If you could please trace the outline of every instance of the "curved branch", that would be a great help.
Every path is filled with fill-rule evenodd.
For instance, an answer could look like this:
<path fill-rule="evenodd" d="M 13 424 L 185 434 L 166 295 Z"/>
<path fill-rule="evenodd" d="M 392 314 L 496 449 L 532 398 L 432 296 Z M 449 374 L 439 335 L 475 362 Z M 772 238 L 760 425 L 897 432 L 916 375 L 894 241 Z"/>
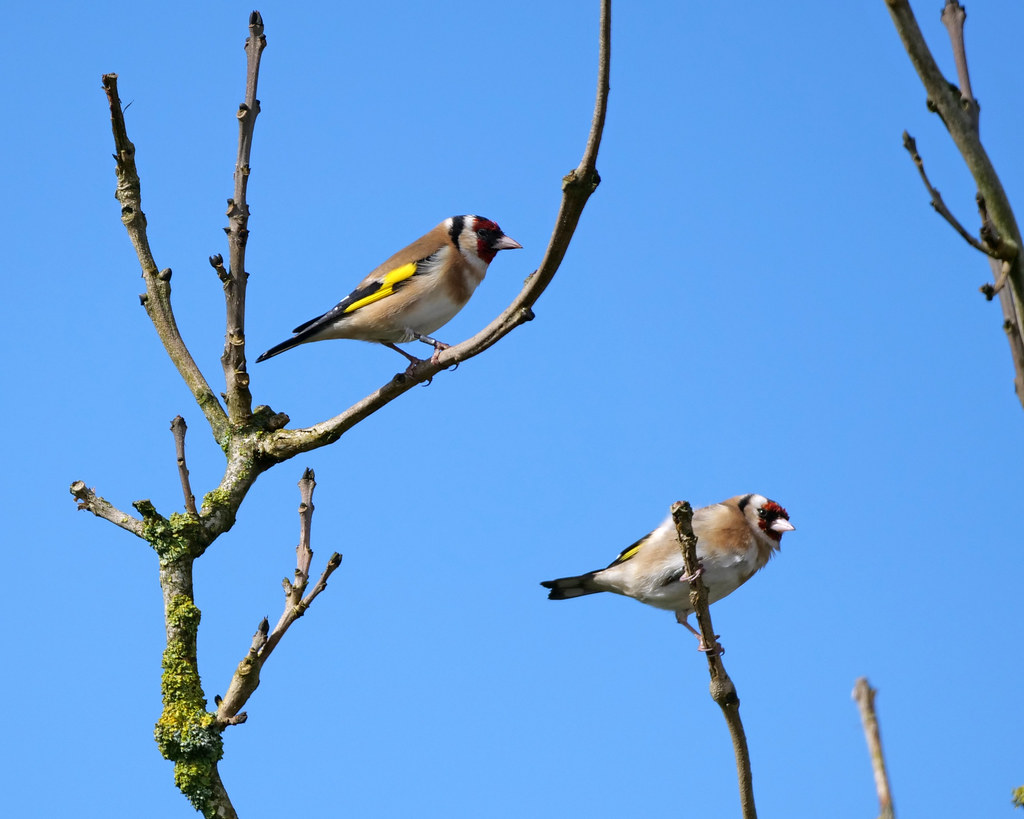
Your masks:
<path fill-rule="evenodd" d="M 451 347 L 441 353 L 436 364 L 428 359 L 412 368 L 409 374 L 403 373 L 337 416 L 307 428 L 277 431 L 264 442 L 264 453 L 278 461 L 333 443 L 349 429 L 419 383 L 429 380 L 440 371 L 479 355 L 517 327 L 533 318 L 533 307 L 555 275 L 566 253 L 585 205 L 600 182 L 596 164 L 606 116 L 609 90 L 610 54 L 611 0 L 601 0 L 597 91 L 592 122 L 583 156 L 578 166 L 562 179 L 563 196 L 556 223 L 540 266 L 527 280 L 522 290 L 510 305 L 485 328 L 469 339 Z"/>
<path fill-rule="evenodd" d="M 692 527 L 693 510 L 689 502 L 681 501 L 672 505 L 671 512 L 675 524 L 687 574 L 690 578 L 689 601 L 699 624 L 702 645 L 715 647 L 706 651 L 710 679 L 710 691 L 712 698 L 720 707 L 730 732 L 736 760 L 742 815 L 746 819 L 756 819 L 756 810 L 752 785 L 752 776 L 749 752 L 739 710 L 740 701 L 734 685 L 721 660 L 721 648 L 717 643 L 710 615 L 707 590 L 701 576 L 702 570 L 696 553 L 697 539 Z"/>
<path fill-rule="evenodd" d="M 215 438 L 223 447 L 228 431 L 228 419 L 217 398 L 185 345 L 175 321 L 170 300 L 170 286 L 171 270 L 158 271 L 148 242 L 146 218 L 141 207 L 141 185 L 135 162 L 135 148 L 127 136 L 123 112 L 117 90 L 117 74 L 103 74 L 102 83 L 107 96 L 116 151 L 115 156 L 117 181 L 116 197 L 121 204 L 122 219 L 141 265 L 147 290 L 140 299 L 154 325 L 166 351 L 182 377 L 211 426 Z"/>
<path fill-rule="evenodd" d="M 255 121 L 260 111 L 259 101 L 256 97 L 261 56 L 266 44 L 262 17 L 258 11 L 252 11 L 249 22 L 249 34 L 245 44 L 247 59 L 246 87 L 245 98 L 238 111 L 239 133 L 238 151 L 234 176 L 234 197 L 228 201 L 229 226 L 226 230 L 228 236 L 230 272 L 222 278 L 226 305 L 226 323 L 225 348 L 221 359 L 225 375 L 227 407 L 230 419 L 236 423 L 247 421 L 251 413 L 252 398 L 249 389 L 249 377 L 246 371 L 244 323 L 247 274 L 245 270 L 245 252 L 248 235 L 247 227 L 249 215 L 246 194 L 250 168 L 249 164 Z"/>

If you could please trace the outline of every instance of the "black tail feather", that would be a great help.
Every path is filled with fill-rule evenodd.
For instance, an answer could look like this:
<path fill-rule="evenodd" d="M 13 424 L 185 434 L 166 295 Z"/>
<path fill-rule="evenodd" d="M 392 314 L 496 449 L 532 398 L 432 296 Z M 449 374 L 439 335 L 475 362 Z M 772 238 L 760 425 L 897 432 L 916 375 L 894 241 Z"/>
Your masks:
<path fill-rule="evenodd" d="M 300 344 L 304 343 L 308 339 L 305 337 L 295 336 L 272 347 L 257 357 L 256 364 L 277 355 Z"/>
<path fill-rule="evenodd" d="M 549 581 L 544 581 L 540 584 L 551 591 L 547 598 L 554 600 L 569 599 L 599 592 L 603 590 L 593 586 L 593 572 L 581 576 L 561 578 Z"/>

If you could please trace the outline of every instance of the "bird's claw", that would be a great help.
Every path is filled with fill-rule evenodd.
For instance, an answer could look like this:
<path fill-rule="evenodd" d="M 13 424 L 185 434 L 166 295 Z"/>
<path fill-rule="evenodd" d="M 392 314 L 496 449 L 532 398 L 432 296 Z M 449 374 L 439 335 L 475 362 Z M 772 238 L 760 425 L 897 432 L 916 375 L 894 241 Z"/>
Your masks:
<path fill-rule="evenodd" d="M 679 582 L 691 583 L 703 575 L 704 571 L 703 565 L 699 563 L 694 573 L 690 575 L 684 574 L 679 577 Z"/>
<path fill-rule="evenodd" d="M 709 647 L 706 643 L 702 634 L 699 637 L 698 651 L 705 653 L 711 656 L 719 656 L 724 655 L 725 651 L 723 646 L 718 641 L 719 635 L 715 635 L 714 645 Z"/>
<path fill-rule="evenodd" d="M 698 650 L 708 654 L 721 656 L 724 652 L 724 649 L 718 641 L 719 635 L 715 635 L 714 639 L 715 641 L 713 646 L 709 647 L 704 639 L 703 634 L 688 623 L 688 614 L 681 611 L 677 611 L 676 616 L 677 622 L 689 630 L 698 640 Z"/>
<path fill-rule="evenodd" d="M 442 351 L 448 349 L 451 345 L 435 340 L 433 340 L 434 351 L 430 360 L 435 366 L 439 363 L 439 356 Z"/>

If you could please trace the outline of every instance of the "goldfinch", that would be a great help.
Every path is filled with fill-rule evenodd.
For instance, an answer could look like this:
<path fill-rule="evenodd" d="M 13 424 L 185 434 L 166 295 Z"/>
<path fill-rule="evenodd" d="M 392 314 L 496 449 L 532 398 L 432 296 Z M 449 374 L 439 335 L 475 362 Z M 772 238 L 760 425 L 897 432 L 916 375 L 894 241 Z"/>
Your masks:
<path fill-rule="evenodd" d="M 522 248 L 520 244 L 504 234 L 496 222 L 474 215 L 451 216 L 422 237 L 395 254 L 365 277 L 349 295 L 329 311 L 296 327 L 293 337 L 270 348 L 255 360 L 260 362 L 303 343 L 328 339 L 353 339 L 379 343 L 396 350 L 415 364 L 421 361 L 395 345 L 416 340 L 434 345 L 433 361 L 448 345 L 431 338 L 431 334 L 448 322 L 467 302 L 484 277 L 488 266 L 499 250 Z"/>
<path fill-rule="evenodd" d="M 794 529 L 786 510 L 777 503 L 758 494 L 746 494 L 695 510 L 692 520 L 703 581 L 708 590 L 709 604 L 730 594 L 766 565 L 775 552 L 779 551 L 782 534 Z M 700 637 L 687 619 L 692 610 L 689 601 L 689 586 L 673 519 L 671 514 L 659 527 L 624 550 L 608 567 L 578 576 L 546 581 L 540 584 L 550 590 L 549 599 L 567 599 L 604 591 L 621 594 L 655 607 L 675 611 L 678 622 Z"/>

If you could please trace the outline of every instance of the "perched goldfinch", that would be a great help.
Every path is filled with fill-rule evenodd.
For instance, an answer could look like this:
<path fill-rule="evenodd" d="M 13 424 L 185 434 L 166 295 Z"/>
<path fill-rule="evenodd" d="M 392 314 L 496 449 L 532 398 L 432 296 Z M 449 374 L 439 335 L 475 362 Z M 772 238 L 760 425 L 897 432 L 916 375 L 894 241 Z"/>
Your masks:
<path fill-rule="evenodd" d="M 764 566 L 779 548 L 783 532 L 794 530 L 784 507 L 758 494 L 746 494 L 695 510 L 692 522 L 697 541 L 697 555 L 702 567 L 702 579 L 708 590 L 709 604 L 730 594 Z M 624 550 L 608 567 L 578 576 L 546 581 L 540 584 L 550 590 L 549 599 L 567 599 L 604 591 L 625 595 L 652 606 L 675 611 L 678 622 L 700 637 L 687 619 L 692 610 L 689 601 L 689 586 L 674 522 L 671 514 L 659 527 Z"/>
<path fill-rule="evenodd" d="M 258 363 L 300 344 L 327 339 L 353 339 L 379 343 L 396 350 L 415 364 L 421 361 L 395 345 L 419 339 L 434 346 L 433 361 L 447 345 L 429 336 L 449 321 L 467 302 L 484 277 L 489 264 L 499 250 L 522 248 L 520 244 L 504 234 L 495 222 L 475 215 L 449 217 L 428 233 L 391 257 L 365 277 L 349 295 L 328 312 L 295 327 L 293 337 L 272 347 L 257 358 Z"/>

